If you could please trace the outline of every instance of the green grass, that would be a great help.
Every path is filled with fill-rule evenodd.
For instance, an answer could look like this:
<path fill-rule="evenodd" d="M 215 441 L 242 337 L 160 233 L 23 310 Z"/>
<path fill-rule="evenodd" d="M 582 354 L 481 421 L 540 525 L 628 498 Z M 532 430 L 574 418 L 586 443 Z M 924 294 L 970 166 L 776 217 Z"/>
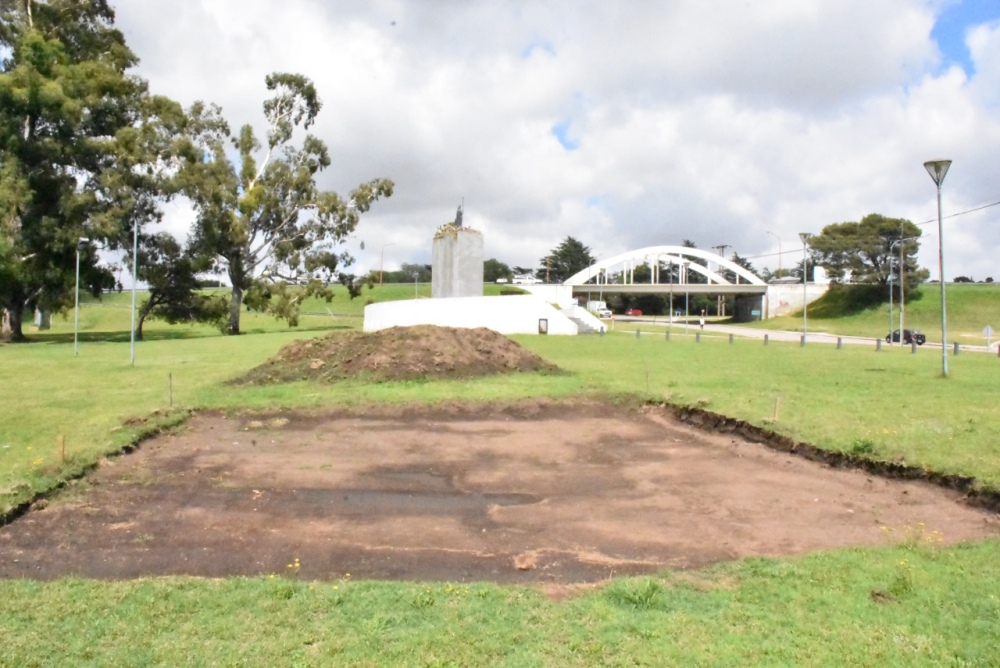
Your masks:
<path fill-rule="evenodd" d="M 835 551 L 788 559 L 752 559 L 691 572 L 665 572 L 661 576 L 618 580 L 570 600 L 556 602 L 531 589 L 471 583 L 298 582 L 281 577 L 204 580 L 169 578 L 124 582 L 66 581 L 51 583 L 9 581 L 0 583 L 5 606 L 0 614 L 0 664 L 14 666 L 82 665 L 435 666 L 838 665 L 865 666 L 908 665 L 994 666 L 1000 638 L 1000 569 L 996 541 L 947 549 L 909 545 L 880 549 Z"/>
<path fill-rule="evenodd" d="M 1000 543 L 994 541 L 946 548 L 916 542 L 878 549 L 829 551 L 796 558 L 747 560 L 687 573 L 666 571 L 658 577 L 622 579 L 564 602 L 550 601 L 533 589 L 487 585 L 294 581 L 282 577 L 211 580 L 165 578 L 122 582 L 0 582 L 0 665 L 717 665 L 993 665 L 1000 638 Z M 990 488 L 1000 489 L 1000 412 L 992 408 L 1000 359 L 970 352 L 950 359 L 951 378 L 940 379 L 940 355 L 929 351 L 794 345 L 706 336 L 697 344 L 692 336 L 616 332 L 603 337 L 515 337 L 568 372 L 560 375 L 517 375 L 485 379 L 373 384 L 350 382 L 327 386 L 305 383 L 260 388 L 230 387 L 223 382 L 269 357 L 288 341 L 340 328 L 357 329 L 366 299 L 329 304 L 331 312 L 294 331 L 266 316 L 247 314 L 245 336 L 230 338 L 206 328 L 149 323 L 149 339 L 138 344 L 136 366 L 129 366 L 126 295 L 81 308 L 80 355 L 73 356 L 72 320 L 55 319 L 52 333 L 28 333 L 40 343 L 0 346 L 0 387 L 4 388 L 0 427 L 0 512 L 5 512 L 160 425 L 170 425 L 192 408 L 318 407 L 376 402 L 444 401 L 524 397 L 628 394 L 707 408 L 822 447 L 976 477 Z M 980 317 L 998 293 L 963 285 L 948 296 L 959 323 Z M 370 298 L 412 298 L 412 286 L 382 286 Z M 59 434 L 66 436 L 67 462 L 59 466 L 54 450 Z M 779 420 L 771 421 L 780 399 Z"/>
<path fill-rule="evenodd" d="M 949 342 L 971 345 L 986 345 L 982 332 L 988 324 L 1000 333 L 1000 284 L 947 284 L 946 289 L 947 317 Z M 833 291 L 808 306 L 809 330 L 839 335 L 884 338 L 889 330 L 888 301 L 858 311 L 847 298 L 846 291 Z M 930 341 L 941 341 L 941 329 L 940 286 L 936 284 L 923 284 L 916 298 L 907 292 L 905 311 L 905 325 L 907 329 L 917 329 L 923 331 Z M 802 331 L 802 310 L 789 315 L 748 324 L 756 328 Z M 897 302 L 894 306 L 893 330 L 898 328 L 899 310 Z M 993 337 L 994 342 L 1000 339 L 998 335 Z"/>

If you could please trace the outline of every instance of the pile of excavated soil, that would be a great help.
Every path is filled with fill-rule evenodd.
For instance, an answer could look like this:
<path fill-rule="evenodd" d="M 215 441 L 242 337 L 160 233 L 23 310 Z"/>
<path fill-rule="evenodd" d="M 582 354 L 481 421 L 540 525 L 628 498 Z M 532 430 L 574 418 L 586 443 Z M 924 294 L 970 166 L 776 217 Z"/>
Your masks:
<path fill-rule="evenodd" d="M 335 333 L 319 338 L 294 342 L 281 349 L 278 354 L 234 382 L 240 384 L 264 384 L 308 380 L 327 382 L 359 377 L 377 381 L 404 380 L 423 378 L 461 378 L 515 372 L 535 371 L 556 372 L 557 368 L 499 333 L 486 328 L 466 329 L 422 325 L 411 327 L 395 327 L 371 333 Z"/>

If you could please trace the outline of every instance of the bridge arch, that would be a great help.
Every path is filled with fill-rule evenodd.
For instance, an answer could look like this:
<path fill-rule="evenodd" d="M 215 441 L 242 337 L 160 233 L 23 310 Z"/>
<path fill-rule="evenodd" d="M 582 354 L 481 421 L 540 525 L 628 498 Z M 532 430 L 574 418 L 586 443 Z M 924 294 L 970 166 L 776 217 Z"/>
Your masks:
<path fill-rule="evenodd" d="M 653 272 L 654 281 L 658 274 L 661 261 L 681 266 L 679 285 L 686 284 L 688 272 L 692 270 L 705 276 L 709 284 L 730 286 L 734 284 L 709 267 L 710 262 L 736 274 L 738 284 L 743 280 L 747 285 L 766 286 L 764 282 L 751 272 L 720 255 L 695 248 L 670 245 L 658 245 L 633 250 L 600 260 L 589 267 L 578 272 L 563 282 L 568 285 L 582 285 L 590 283 L 605 284 L 608 270 L 621 267 L 627 278 L 636 266 L 649 263 Z M 691 258 L 696 258 L 706 261 L 703 265 Z M 603 274 L 605 282 L 600 281 Z"/>

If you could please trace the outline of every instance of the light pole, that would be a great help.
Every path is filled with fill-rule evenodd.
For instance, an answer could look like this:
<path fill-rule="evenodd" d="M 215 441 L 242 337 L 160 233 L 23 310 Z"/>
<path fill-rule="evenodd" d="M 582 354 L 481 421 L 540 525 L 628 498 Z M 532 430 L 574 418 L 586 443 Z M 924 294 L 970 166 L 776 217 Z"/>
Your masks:
<path fill-rule="evenodd" d="M 137 272 L 137 259 L 138 221 L 133 221 L 134 228 L 133 231 L 133 252 L 132 275 L 131 315 L 130 350 L 130 365 L 134 367 L 135 357 L 135 340 L 136 318 L 136 294 Z"/>
<path fill-rule="evenodd" d="M 803 345 L 806 343 L 807 333 L 807 276 L 808 272 L 807 247 L 812 235 L 812 233 L 798 233 L 803 245 L 803 337 L 802 341 Z"/>
<path fill-rule="evenodd" d="M 673 258 L 668 255 L 668 271 L 669 293 L 669 303 L 668 307 L 669 315 L 669 327 L 672 327 L 674 314 L 673 291 Z"/>
<path fill-rule="evenodd" d="M 81 250 L 90 245 L 90 239 L 79 237 L 76 250 L 76 270 L 74 314 L 74 356 L 78 356 L 79 300 L 79 294 L 80 258 Z"/>
<path fill-rule="evenodd" d="M 916 239 L 917 237 L 910 238 L 900 239 L 890 242 L 888 254 L 889 270 L 888 280 L 889 288 L 889 345 L 892 346 L 893 318 L 893 294 L 892 290 L 893 274 L 893 270 L 892 266 L 893 260 L 892 249 L 896 244 L 900 244 L 900 287 L 901 291 L 900 306 L 901 311 L 900 320 L 900 345 L 904 340 L 903 317 L 903 291 L 905 283 L 905 268 L 903 250 L 903 243 Z"/>
<path fill-rule="evenodd" d="M 414 271 L 413 276 L 414 278 L 415 300 L 418 299 L 418 281 L 419 273 Z"/>
<path fill-rule="evenodd" d="M 939 250 L 939 271 L 941 298 L 942 352 L 942 377 L 948 377 L 947 352 L 946 316 L 946 295 L 943 256 L 943 231 L 942 216 L 941 187 L 952 161 L 948 160 L 933 160 L 923 163 L 926 169 L 935 183 L 937 188 L 938 228 Z"/>
<path fill-rule="evenodd" d="M 380 253 L 380 262 L 379 285 L 381 286 L 383 283 L 384 254 L 385 247 L 395 245 L 391 242 L 382 245 Z"/>
<path fill-rule="evenodd" d="M 781 262 L 782 258 L 781 247 L 781 242 L 780 238 L 774 233 L 770 231 L 767 231 L 767 234 L 771 235 L 777 240 L 778 246 L 778 267 L 777 276 L 780 280 L 782 269 Z"/>

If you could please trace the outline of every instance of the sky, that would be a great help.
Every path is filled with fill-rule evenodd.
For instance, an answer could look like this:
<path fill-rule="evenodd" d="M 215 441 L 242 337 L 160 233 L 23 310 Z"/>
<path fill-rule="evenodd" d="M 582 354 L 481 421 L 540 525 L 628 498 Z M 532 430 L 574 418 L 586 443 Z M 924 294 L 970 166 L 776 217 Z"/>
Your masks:
<path fill-rule="evenodd" d="M 869 212 L 910 219 L 924 230 L 919 262 L 938 278 L 937 189 L 922 164 L 934 158 L 954 160 L 943 186 L 945 277 L 1000 278 L 1000 205 L 1000 160 L 1000 0 L 632 0 L 623 4 L 593 0 L 337 0 L 117 0 L 117 25 L 141 60 L 137 70 L 155 92 L 188 105 L 197 100 L 219 103 L 231 126 L 263 125 L 264 76 L 272 72 L 300 72 L 314 81 L 325 106 L 311 132 L 326 142 L 334 164 L 319 176 L 320 186 L 345 194 L 361 182 L 382 176 L 395 181 L 395 195 L 372 206 L 347 246 L 357 259 L 354 272 L 430 262 L 432 237 L 464 201 L 464 224 L 483 232 L 485 257 L 530 268 L 568 236 L 576 237 L 601 258 L 646 246 L 692 241 L 705 250 L 723 244 L 760 268 L 786 266 L 802 260 L 799 232 L 819 233 L 827 224 L 859 220 Z M 165 227 L 184 236 L 194 214 L 180 201 L 165 205 Z"/>

